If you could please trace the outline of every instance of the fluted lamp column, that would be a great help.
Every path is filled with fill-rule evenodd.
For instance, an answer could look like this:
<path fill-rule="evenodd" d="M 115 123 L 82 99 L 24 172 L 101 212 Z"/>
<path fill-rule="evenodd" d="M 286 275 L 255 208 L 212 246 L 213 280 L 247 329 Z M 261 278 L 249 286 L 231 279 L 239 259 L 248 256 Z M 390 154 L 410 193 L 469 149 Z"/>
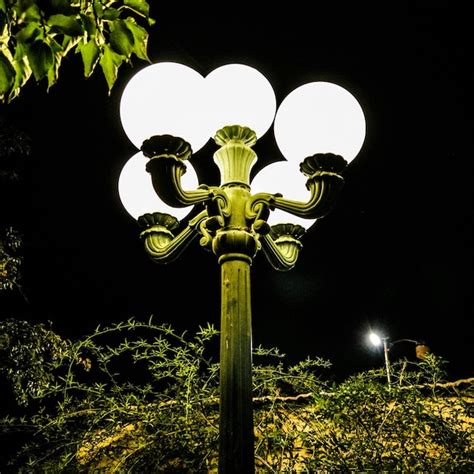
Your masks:
<path fill-rule="evenodd" d="M 141 152 L 131 159 L 139 165 L 142 182 L 127 187 L 136 196 L 152 189 L 153 206 L 137 207 L 132 214 L 143 228 L 142 235 L 147 253 L 156 263 L 169 263 L 198 235 L 200 245 L 216 255 L 221 271 L 220 384 L 219 472 L 245 474 L 255 472 L 252 396 L 252 336 L 250 270 L 254 256 L 262 248 L 270 264 L 277 270 L 285 271 L 294 267 L 302 247 L 301 238 L 314 222 L 328 213 L 343 183 L 342 172 L 348 161 L 357 155 L 365 135 L 365 122 L 362 114 L 347 120 L 347 108 L 341 112 L 337 107 L 340 97 L 358 113 L 360 106 L 350 93 L 334 84 L 312 83 L 295 90 L 282 103 L 277 112 L 275 95 L 269 82 L 258 70 L 242 64 L 228 64 L 214 70 L 205 79 L 187 66 L 172 63 L 158 63 L 141 70 L 124 89 L 121 106 L 122 125 L 130 139 Z M 198 182 L 189 159 L 211 136 L 218 147 L 212 157 L 220 172 L 220 186 L 212 186 Z M 269 164 L 250 182 L 251 171 L 258 158 L 252 147 L 270 128 L 275 118 L 275 139 L 287 161 Z M 338 140 L 344 142 L 351 133 L 356 144 L 343 150 L 324 141 L 330 132 L 336 134 Z M 314 141 L 314 125 L 327 126 L 328 121 L 336 131 L 326 128 Z M 121 176 L 120 189 L 126 188 L 127 163 Z M 320 101 L 332 97 L 332 110 Z M 189 214 L 193 205 L 199 205 L 202 211 Z M 340 117 L 336 127 L 328 117 Z M 130 198 L 124 198 L 121 192 L 122 201 L 127 208 Z M 181 231 L 177 233 L 179 213 Z M 145 85 L 147 76 L 152 81 Z"/>
<path fill-rule="evenodd" d="M 206 77 L 210 101 L 218 131 L 213 139 L 220 148 L 214 153 L 214 160 L 220 170 L 223 204 L 219 213 L 223 220 L 221 228 L 216 231 L 213 238 L 212 247 L 221 267 L 221 329 L 220 352 L 220 418 L 219 471 L 223 473 L 254 473 L 254 442 L 252 392 L 252 338 L 250 270 L 252 260 L 260 247 L 260 235 L 253 227 L 254 220 L 247 214 L 246 205 L 250 198 L 250 172 L 257 160 L 257 155 L 251 148 L 267 131 L 273 123 L 276 107 L 276 99 L 271 84 L 260 72 L 248 66 L 236 64 L 228 64 L 214 70 Z"/>

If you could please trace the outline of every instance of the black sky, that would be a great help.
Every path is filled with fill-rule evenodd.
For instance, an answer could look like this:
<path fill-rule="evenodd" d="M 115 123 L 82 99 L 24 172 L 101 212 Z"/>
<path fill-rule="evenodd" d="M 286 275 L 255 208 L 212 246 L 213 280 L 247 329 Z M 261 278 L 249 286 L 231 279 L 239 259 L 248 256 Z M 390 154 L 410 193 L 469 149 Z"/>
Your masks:
<path fill-rule="evenodd" d="M 279 104 L 291 90 L 309 81 L 332 81 L 348 89 L 360 101 L 367 120 L 367 137 L 360 154 L 345 172 L 346 183 L 332 213 L 317 223 L 303 239 L 304 247 L 296 268 L 286 273 L 275 272 L 260 254 L 252 267 L 254 344 L 279 347 L 293 361 L 310 355 L 327 357 L 334 363 L 333 374 L 339 377 L 383 363 L 380 355 L 367 348 L 364 338 L 369 328 L 380 328 L 394 340 L 401 338 L 424 339 L 434 352 L 447 359 L 451 378 L 472 376 L 473 252 L 472 217 L 473 138 L 472 89 L 472 45 L 465 12 L 446 7 L 415 7 L 405 12 L 346 11 L 342 8 L 303 7 L 303 2 L 292 2 L 290 11 L 270 1 L 265 11 L 254 11 L 256 2 L 216 8 L 205 2 L 151 2 L 156 21 L 149 44 L 151 61 L 176 61 L 189 65 L 204 75 L 220 65 L 237 61 L 258 68 L 273 85 Z M 3 204 L 24 231 L 26 242 L 25 287 L 28 303 L 16 301 L 10 311 L 33 321 L 51 320 L 58 331 L 70 338 L 90 330 L 99 322 L 105 324 L 132 316 L 144 319 L 153 313 L 157 319 L 191 331 L 209 321 L 219 326 L 219 270 L 215 258 L 194 243 L 177 262 L 162 267 L 149 261 L 138 238 L 139 229 L 118 201 L 117 182 L 122 166 L 136 151 L 121 129 L 118 112 L 120 96 L 129 78 L 145 64 L 137 61 L 133 68 L 123 67 L 110 97 L 100 73 L 84 81 L 79 58 L 67 61 L 58 83 L 47 94 L 45 84 L 29 85 L 19 99 L 1 109 L 1 116 L 32 136 L 34 152 L 23 182 L 17 188 L 14 201 Z M 217 146 L 211 140 L 193 159 L 201 179 L 213 185 L 218 175 L 211 156 Z M 282 159 L 271 130 L 254 147 L 263 163 Z M 402 345 L 393 347 L 393 357 L 413 357 L 413 348 Z"/>

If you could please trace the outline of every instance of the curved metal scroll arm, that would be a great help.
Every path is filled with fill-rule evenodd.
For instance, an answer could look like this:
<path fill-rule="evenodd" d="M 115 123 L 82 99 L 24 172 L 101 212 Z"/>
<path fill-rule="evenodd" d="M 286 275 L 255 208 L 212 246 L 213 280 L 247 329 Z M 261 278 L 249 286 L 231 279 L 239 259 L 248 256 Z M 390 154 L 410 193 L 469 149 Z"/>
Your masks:
<path fill-rule="evenodd" d="M 306 218 L 321 218 L 328 214 L 331 210 L 342 186 L 344 182 L 343 178 L 339 175 L 335 173 L 324 172 L 320 172 L 307 180 L 307 188 L 311 191 L 310 199 L 306 202 L 294 201 L 278 196 L 274 196 L 272 203 L 273 207 L 290 213 L 296 216 Z"/>
<path fill-rule="evenodd" d="M 262 245 L 262 249 L 269 262 L 273 268 L 279 271 L 286 271 L 290 270 L 295 266 L 299 253 L 303 246 L 299 239 L 303 236 L 306 231 L 302 226 L 291 224 L 279 224 L 271 227 L 270 233 L 261 236 L 260 241 Z"/>
<path fill-rule="evenodd" d="M 347 163 L 341 156 L 330 153 L 318 154 L 306 158 L 300 165 L 300 170 L 308 179 L 306 185 L 311 194 L 309 200 L 305 202 L 290 200 L 285 198 L 280 194 L 275 194 L 259 193 L 253 196 L 249 201 L 247 207 L 247 213 L 251 216 L 256 216 L 259 212 L 262 206 L 266 206 L 272 210 L 276 208 L 300 217 L 313 219 L 323 217 L 329 213 L 344 182 L 341 172 Z"/>
<path fill-rule="evenodd" d="M 186 166 L 184 161 L 188 159 L 192 153 L 191 146 L 183 139 L 169 135 L 158 135 L 144 141 L 141 149 L 144 155 L 150 159 L 146 166 L 146 170 L 151 174 L 153 187 L 160 198 L 167 204 L 174 207 L 185 207 L 207 201 L 214 194 L 210 187 L 204 186 L 196 190 L 183 190 L 181 183 L 181 179 L 186 171 Z"/>
<path fill-rule="evenodd" d="M 421 345 L 425 342 L 412 339 L 408 339 L 404 338 L 405 339 L 400 339 L 393 341 L 388 341 L 388 345 L 389 347 L 394 345 L 400 342 L 410 342 L 417 345 Z"/>
<path fill-rule="evenodd" d="M 170 231 L 178 227 L 178 220 L 174 217 L 170 215 L 161 213 L 145 214 L 138 219 L 139 226 L 146 228 L 139 235 L 144 241 L 145 249 L 149 256 L 155 263 L 166 264 L 176 260 L 190 243 L 193 240 L 199 235 L 198 229 L 201 224 L 208 216 L 207 211 L 205 210 L 189 220 L 186 227 L 176 236 Z"/>

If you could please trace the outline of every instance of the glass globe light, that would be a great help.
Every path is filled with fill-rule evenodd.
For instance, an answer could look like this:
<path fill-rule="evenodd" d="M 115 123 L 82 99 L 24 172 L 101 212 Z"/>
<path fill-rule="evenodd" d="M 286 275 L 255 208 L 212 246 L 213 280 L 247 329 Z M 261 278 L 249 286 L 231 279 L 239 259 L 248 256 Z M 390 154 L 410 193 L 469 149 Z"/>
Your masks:
<path fill-rule="evenodd" d="M 140 152 L 130 158 L 125 164 L 119 176 L 118 187 L 120 197 L 122 204 L 128 213 L 135 219 L 147 213 L 161 212 L 172 215 L 180 220 L 187 216 L 193 208 L 188 207 L 178 208 L 166 205 L 157 195 L 153 187 L 151 176 L 145 169 L 148 159 Z M 186 172 L 182 178 L 182 184 L 184 189 L 196 189 L 199 183 L 197 175 L 192 165 L 188 162 Z"/>
<path fill-rule="evenodd" d="M 376 347 L 381 345 L 382 344 L 382 340 L 380 336 L 377 334 L 373 332 L 372 332 L 368 335 L 369 341 L 370 341 L 372 345 L 376 346 Z"/>
<path fill-rule="evenodd" d="M 274 132 L 278 147 L 287 160 L 300 163 L 307 157 L 319 153 L 332 153 L 340 155 L 348 162 L 354 159 L 359 152 L 364 142 L 366 131 L 365 117 L 361 107 L 356 99 L 345 89 L 335 84 L 326 82 L 312 82 L 301 86 L 291 92 L 283 101 L 278 109 L 275 117 Z"/>
<path fill-rule="evenodd" d="M 217 130 L 229 125 L 238 125 L 248 127 L 254 131 L 258 138 L 262 137 L 270 127 L 274 119 L 276 108 L 276 99 L 272 86 L 262 73 L 252 67 L 241 64 L 228 64 L 213 70 L 206 78 L 207 93 L 210 104 L 210 111 L 213 128 L 211 132 L 213 137 Z"/>
<path fill-rule="evenodd" d="M 310 193 L 305 186 L 307 178 L 300 172 L 294 163 L 290 163 L 286 161 L 280 161 L 268 165 L 258 172 L 251 182 L 251 190 L 252 194 L 263 192 L 273 194 L 280 193 L 287 199 L 306 202 L 310 199 Z M 273 210 L 270 215 L 267 221 L 270 225 L 290 223 L 299 225 L 307 229 L 315 223 L 317 219 L 307 219 L 299 217 L 278 209 Z"/>
<path fill-rule="evenodd" d="M 182 64 L 170 62 L 163 62 L 150 65 L 142 69 L 130 79 L 122 94 L 120 105 L 120 116 L 123 128 L 130 141 L 139 149 L 144 141 L 154 135 L 168 134 L 182 138 L 190 143 L 193 152 L 197 151 L 205 145 L 211 132 L 206 117 L 205 83 L 204 77 L 191 68 Z"/>

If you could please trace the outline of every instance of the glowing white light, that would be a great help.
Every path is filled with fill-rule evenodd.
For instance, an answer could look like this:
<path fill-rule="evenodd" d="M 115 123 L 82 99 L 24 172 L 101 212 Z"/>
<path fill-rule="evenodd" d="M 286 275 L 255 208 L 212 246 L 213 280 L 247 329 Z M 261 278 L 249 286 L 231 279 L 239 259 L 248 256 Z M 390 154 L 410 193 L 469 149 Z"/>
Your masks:
<path fill-rule="evenodd" d="M 258 138 L 262 137 L 270 127 L 274 119 L 276 108 L 276 99 L 272 86 L 262 73 L 249 66 L 240 64 L 229 64 L 220 67 L 211 72 L 206 78 L 206 83 L 208 91 L 209 105 L 208 110 L 212 117 L 213 128 L 212 135 L 218 130 L 228 125 L 239 125 L 248 127 L 254 131 Z"/>
<path fill-rule="evenodd" d="M 310 194 L 305 185 L 307 178 L 300 172 L 295 164 L 284 161 L 280 161 L 268 165 L 257 173 L 250 185 L 252 194 L 263 192 L 273 194 L 280 193 L 287 199 L 306 202 L 310 199 Z M 278 209 L 270 212 L 268 222 L 271 225 L 288 223 L 297 224 L 307 229 L 315 223 L 317 219 L 306 219 L 299 217 Z"/>
<path fill-rule="evenodd" d="M 365 139 L 366 127 L 364 114 L 361 107 L 352 94 L 338 85 L 326 82 L 312 82 L 301 86 L 291 92 L 283 101 L 277 111 L 275 119 L 274 130 L 277 145 L 287 160 L 299 163 L 309 156 L 319 153 L 329 153 L 339 154 L 348 162 L 355 158 L 359 152 Z"/>
<path fill-rule="evenodd" d="M 370 342 L 375 346 L 379 346 L 382 344 L 382 340 L 378 334 L 371 332 L 368 337 Z"/>
<path fill-rule="evenodd" d="M 152 184 L 151 176 L 145 169 L 148 160 L 140 151 L 127 161 L 124 166 L 119 177 L 118 188 L 121 201 L 124 207 L 131 216 L 136 219 L 146 213 L 160 212 L 172 215 L 181 220 L 189 214 L 193 207 L 176 208 L 165 204 L 157 195 Z M 183 175 L 182 184 L 184 189 L 196 189 L 198 185 L 198 177 L 192 165 L 188 161 L 186 173 Z"/>
<path fill-rule="evenodd" d="M 206 106 L 205 85 L 204 77 L 189 67 L 181 64 L 169 62 L 163 62 L 150 65 L 142 69 L 131 78 L 123 92 L 120 104 L 120 115 L 123 128 L 128 137 L 136 147 L 140 148 L 144 140 L 154 135 L 170 134 L 184 139 L 190 143 L 192 149 L 195 153 L 206 144 L 211 133 L 207 116 L 203 112 Z"/>

